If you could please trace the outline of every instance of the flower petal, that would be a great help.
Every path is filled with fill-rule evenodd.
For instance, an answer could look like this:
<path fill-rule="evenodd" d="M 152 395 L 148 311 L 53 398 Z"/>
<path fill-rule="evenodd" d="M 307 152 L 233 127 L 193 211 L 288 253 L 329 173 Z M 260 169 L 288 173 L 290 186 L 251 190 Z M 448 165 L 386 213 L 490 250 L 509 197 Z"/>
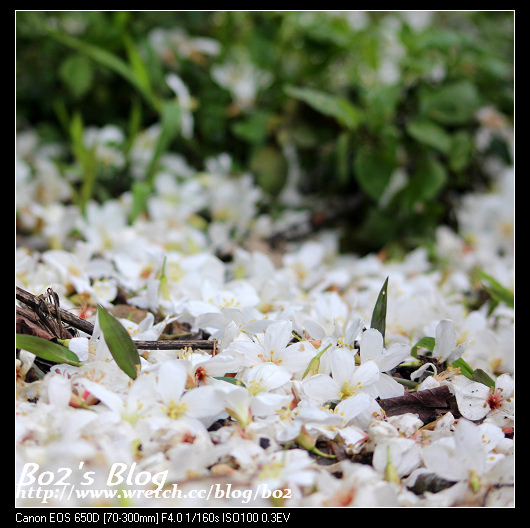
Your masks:
<path fill-rule="evenodd" d="M 158 376 L 158 391 L 163 402 L 167 404 L 171 401 L 178 401 L 184 391 L 187 377 L 187 371 L 185 366 L 182 362 L 182 360 L 173 360 L 164 362 L 161 366 Z"/>
<path fill-rule="evenodd" d="M 253 397 L 250 403 L 250 408 L 253 416 L 256 417 L 268 416 L 277 412 L 284 407 L 286 407 L 290 404 L 292 397 L 288 395 L 277 394 L 265 392 L 262 392 Z"/>
<path fill-rule="evenodd" d="M 340 399 L 339 395 L 340 387 L 334 379 L 327 375 L 323 374 L 318 374 L 302 381 L 302 387 L 304 392 L 310 400 L 313 400 L 319 403 L 323 403 L 329 401 L 336 401 Z"/>
<path fill-rule="evenodd" d="M 354 377 L 356 371 L 355 360 L 353 352 L 345 348 L 339 347 L 332 351 L 330 358 L 331 370 L 333 378 L 340 387 L 345 383 L 349 383 Z"/>
<path fill-rule="evenodd" d="M 192 418 L 197 418 L 197 419 L 215 416 L 224 410 L 224 402 L 217 389 L 209 386 L 202 386 L 191 389 L 184 394 L 180 400 L 186 404 L 186 415 Z"/>
<path fill-rule="evenodd" d="M 443 361 L 446 360 L 455 349 L 457 345 L 457 337 L 453 321 L 445 319 L 439 322 L 436 328 L 435 337 L 435 345 L 433 351 L 433 356 L 439 358 Z"/>
<path fill-rule="evenodd" d="M 387 348 L 378 363 L 379 368 L 381 372 L 387 372 L 395 367 L 405 360 L 409 356 L 410 350 L 408 346 L 402 343 L 394 343 Z"/>
<path fill-rule="evenodd" d="M 376 329 L 367 329 L 362 335 L 360 341 L 360 350 L 361 362 L 372 360 L 378 362 L 382 359 L 384 343 L 382 334 Z"/>

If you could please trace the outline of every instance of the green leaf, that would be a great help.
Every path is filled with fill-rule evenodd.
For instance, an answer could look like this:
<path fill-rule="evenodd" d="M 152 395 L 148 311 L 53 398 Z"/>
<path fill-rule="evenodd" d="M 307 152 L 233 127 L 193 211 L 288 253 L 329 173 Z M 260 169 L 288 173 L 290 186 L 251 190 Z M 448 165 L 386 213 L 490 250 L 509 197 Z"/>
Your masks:
<path fill-rule="evenodd" d="M 417 141 L 433 148 L 444 154 L 448 154 L 452 145 L 451 137 L 441 126 L 430 120 L 422 118 L 413 120 L 406 125 L 406 129 L 408 134 Z"/>
<path fill-rule="evenodd" d="M 384 341 L 385 335 L 386 324 L 387 302 L 387 297 L 388 277 L 387 277 L 379 293 L 372 315 L 370 327 L 378 330 L 382 335 Z"/>
<path fill-rule="evenodd" d="M 503 302 L 509 307 L 513 309 L 514 307 L 514 293 L 507 288 L 502 285 L 495 279 L 481 270 L 477 270 L 478 275 L 482 281 L 484 287 L 493 299 L 498 302 Z"/>
<path fill-rule="evenodd" d="M 99 324 L 105 341 L 113 357 L 120 369 L 133 379 L 136 379 L 140 364 L 140 359 L 135 344 L 122 324 L 102 306 L 98 304 L 97 309 Z"/>
<path fill-rule="evenodd" d="M 473 148 L 474 150 L 473 140 L 470 134 L 466 131 L 460 130 L 453 135 L 451 139 L 451 146 L 449 156 L 449 166 L 451 170 L 458 172 L 464 170 L 469 164 L 473 155 Z"/>
<path fill-rule="evenodd" d="M 82 366 L 77 355 L 65 347 L 43 338 L 35 336 L 22 334 L 16 334 L 16 347 L 22 349 L 26 350 L 34 354 L 38 357 L 42 359 L 56 363 L 64 363 L 76 366 Z"/>
<path fill-rule="evenodd" d="M 234 385 L 241 386 L 246 388 L 245 384 L 242 380 L 228 376 L 214 376 L 214 379 L 221 380 L 230 383 Z"/>
<path fill-rule="evenodd" d="M 410 211 L 414 208 L 415 204 L 431 200 L 437 195 L 447 182 L 448 176 L 445 167 L 431 155 L 425 155 L 420 158 L 414 171 L 410 174 L 408 182 L 405 188 L 398 193 L 401 205 Z"/>
<path fill-rule="evenodd" d="M 84 154 L 85 148 L 83 143 L 84 127 L 83 120 L 81 115 L 77 110 L 73 115 L 69 123 L 69 129 L 70 139 L 72 143 L 72 148 L 76 157 L 81 161 Z"/>
<path fill-rule="evenodd" d="M 469 379 L 485 385 L 489 387 L 495 387 L 495 382 L 484 370 L 480 369 L 473 369 L 463 358 L 459 358 L 459 359 L 453 362 L 452 366 L 460 369 L 461 374 L 465 376 Z"/>
<path fill-rule="evenodd" d="M 151 193 L 151 188 L 146 182 L 142 181 L 135 181 L 132 185 L 131 192 L 132 190 L 132 204 L 131 208 L 130 219 L 131 223 L 135 221 L 141 213 L 143 213 L 146 209 L 148 199 Z"/>
<path fill-rule="evenodd" d="M 149 73 L 143 59 L 138 51 L 137 47 L 131 37 L 126 33 L 124 33 L 123 38 L 124 43 L 131 68 L 136 80 L 136 84 L 141 87 L 141 90 L 146 93 L 152 94 L 152 88 Z"/>
<path fill-rule="evenodd" d="M 416 358 L 418 357 L 417 351 L 419 347 L 425 348 L 431 351 L 431 353 L 434 349 L 435 343 L 435 338 L 433 337 L 426 336 L 422 338 L 412 347 L 411 351 L 411 355 Z"/>
<path fill-rule="evenodd" d="M 59 42 L 87 56 L 101 65 L 106 67 L 117 73 L 133 85 L 144 97 L 149 104 L 158 111 L 160 107 L 160 102 L 150 89 L 148 89 L 141 77 L 138 77 L 138 73 L 120 58 L 104 49 L 93 44 L 85 42 L 68 34 L 53 30 L 48 30 L 48 34 Z"/>
<path fill-rule="evenodd" d="M 163 103 L 161 117 L 161 131 L 159 135 L 147 170 L 146 179 L 147 184 L 152 186 L 154 178 L 156 174 L 157 165 L 159 159 L 166 150 L 171 142 L 176 136 L 179 129 L 181 112 L 179 106 L 172 100 Z"/>
<path fill-rule="evenodd" d="M 399 99 L 403 93 L 402 88 L 398 85 L 372 85 L 368 88 L 366 88 L 362 94 L 364 114 L 364 123 L 371 131 L 376 132 L 395 120 L 395 115 Z"/>
<path fill-rule="evenodd" d="M 264 142 L 269 132 L 268 127 L 270 121 L 273 114 L 261 111 L 256 111 L 254 114 L 233 124 L 231 128 L 234 134 L 245 141 L 252 144 L 259 144 Z"/>
<path fill-rule="evenodd" d="M 93 67 L 91 61 L 82 55 L 76 54 L 68 57 L 62 62 L 59 68 L 59 76 L 75 98 L 79 99 L 91 88 L 93 80 Z"/>
<path fill-rule="evenodd" d="M 475 85 L 468 81 L 459 81 L 439 87 L 433 90 L 425 91 L 420 94 L 420 113 L 424 116 L 434 120 L 445 125 L 462 125 L 471 121 L 480 105 L 480 97 Z"/>
<path fill-rule="evenodd" d="M 98 160 L 95 151 L 95 147 L 87 148 L 83 142 L 84 134 L 84 126 L 82 117 L 80 112 L 75 112 L 72 117 L 69 124 L 69 131 L 74 155 L 81 168 L 82 177 L 81 186 L 76 197 L 77 202 L 82 212 L 85 212 L 87 204 L 92 197 L 96 181 L 96 175 L 98 167 Z"/>
<path fill-rule="evenodd" d="M 461 373 L 465 376 L 470 379 L 473 379 L 473 374 L 474 370 L 473 369 L 463 358 L 459 358 L 451 364 L 454 368 L 459 368 Z"/>
<path fill-rule="evenodd" d="M 484 370 L 480 369 L 475 369 L 472 375 L 471 379 L 475 381 L 483 384 L 491 388 L 495 388 L 495 382 Z"/>
<path fill-rule="evenodd" d="M 270 146 L 264 146 L 257 149 L 251 157 L 249 165 L 252 172 L 256 174 L 257 182 L 260 187 L 272 196 L 276 196 L 283 188 L 287 179 L 288 166 L 284 156 L 277 148 Z"/>
<path fill-rule="evenodd" d="M 362 120 L 362 113 L 360 109 L 345 98 L 310 88 L 302 88 L 291 86 L 286 86 L 285 91 L 288 95 L 304 102 L 320 113 L 335 118 L 340 124 L 354 131 L 359 126 Z"/>
<path fill-rule="evenodd" d="M 128 154 L 133 146 L 136 140 L 137 136 L 141 129 L 142 125 L 142 109 L 140 100 L 138 97 L 134 97 L 132 101 L 131 108 L 128 121 L 126 145 L 125 148 L 125 153 Z"/>
<path fill-rule="evenodd" d="M 389 183 L 396 166 L 396 151 L 394 143 L 390 143 L 379 148 L 364 144 L 358 149 L 354 162 L 355 176 L 360 186 L 367 195 L 376 201 L 382 196 Z"/>

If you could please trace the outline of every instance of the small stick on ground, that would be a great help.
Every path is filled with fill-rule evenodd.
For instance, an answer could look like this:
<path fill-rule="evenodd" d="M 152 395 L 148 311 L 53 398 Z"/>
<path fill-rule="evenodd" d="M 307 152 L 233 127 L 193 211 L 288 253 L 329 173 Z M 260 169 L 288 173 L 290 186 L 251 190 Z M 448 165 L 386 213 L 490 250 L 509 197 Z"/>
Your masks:
<path fill-rule="evenodd" d="M 207 350 L 212 350 L 215 355 L 216 347 L 216 340 L 188 340 L 178 339 L 176 340 L 142 341 L 133 341 L 137 349 L 148 350 L 177 350 L 187 348 Z M 52 317 L 56 312 L 62 321 L 68 324 L 75 329 L 80 330 L 92 336 L 94 328 L 92 323 L 56 306 L 56 309 L 48 314 Z M 42 305 L 42 299 L 17 286 L 16 289 L 16 299 L 25 304 L 35 312 L 39 310 Z"/>
<path fill-rule="evenodd" d="M 90 335 L 92 335 L 94 328 L 93 324 L 59 307 L 58 312 L 62 320 L 69 325 Z M 38 311 L 41 305 L 41 302 L 38 297 L 17 286 L 16 289 L 16 298 L 34 311 Z"/>

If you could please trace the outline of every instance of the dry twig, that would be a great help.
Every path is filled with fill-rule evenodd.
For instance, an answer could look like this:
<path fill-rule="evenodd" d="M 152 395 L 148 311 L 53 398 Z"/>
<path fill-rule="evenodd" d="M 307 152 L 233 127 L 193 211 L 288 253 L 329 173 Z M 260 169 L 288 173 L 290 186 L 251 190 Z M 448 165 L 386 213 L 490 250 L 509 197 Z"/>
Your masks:
<path fill-rule="evenodd" d="M 64 328 L 61 321 L 82 332 L 92 335 L 94 329 L 94 325 L 88 321 L 77 316 L 59 307 L 58 295 L 49 288 L 48 295 L 54 302 L 46 302 L 42 296 L 36 296 L 17 286 L 16 289 L 16 299 L 28 306 L 36 316 L 29 316 L 28 311 L 17 307 L 17 315 L 20 317 L 24 316 L 33 320 L 37 319 L 41 321 L 49 328 L 49 319 L 55 319 L 54 334 L 60 338 Z M 187 348 L 216 351 L 216 340 L 210 340 L 198 339 L 192 340 L 178 339 L 174 340 L 144 341 L 133 341 L 137 349 L 148 350 L 175 350 Z"/>

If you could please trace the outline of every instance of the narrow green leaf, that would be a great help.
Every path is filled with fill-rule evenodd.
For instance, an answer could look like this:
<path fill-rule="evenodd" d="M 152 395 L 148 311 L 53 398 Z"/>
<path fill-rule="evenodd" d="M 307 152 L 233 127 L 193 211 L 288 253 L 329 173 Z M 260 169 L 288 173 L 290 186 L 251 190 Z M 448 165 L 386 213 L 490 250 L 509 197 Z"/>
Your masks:
<path fill-rule="evenodd" d="M 82 366 L 77 355 L 65 347 L 40 337 L 22 334 L 16 334 L 16 347 L 25 350 L 34 354 L 38 357 L 42 359 L 56 363 L 64 363 L 76 366 Z"/>
<path fill-rule="evenodd" d="M 452 366 L 460 369 L 460 372 L 469 379 L 485 385 L 489 387 L 495 387 L 495 382 L 484 370 L 480 369 L 473 369 L 463 358 L 459 358 L 459 359 L 453 362 Z"/>
<path fill-rule="evenodd" d="M 435 342 L 435 338 L 433 337 L 426 336 L 422 338 L 412 347 L 411 351 L 411 355 L 416 358 L 418 357 L 417 351 L 419 347 L 426 348 L 432 352 L 434 350 Z"/>
<path fill-rule="evenodd" d="M 147 170 L 146 179 L 147 184 L 152 186 L 156 172 L 158 162 L 160 157 L 165 151 L 178 132 L 179 128 L 181 112 L 179 105 L 172 101 L 165 101 L 162 107 L 161 114 L 161 129 Z"/>
<path fill-rule="evenodd" d="M 98 46 L 81 40 L 70 35 L 53 30 L 48 30 L 48 34 L 55 39 L 63 44 L 84 54 L 101 65 L 106 67 L 117 73 L 133 85 L 144 97 L 149 104 L 158 111 L 160 108 L 160 103 L 158 99 L 149 88 L 145 85 L 145 81 L 142 81 L 143 77 L 138 77 L 138 73 L 119 57 Z M 137 64 L 134 65 L 138 68 Z"/>
<path fill-rule="evenodd" d="M 136 84 L 142 87 L 142 90 L 149 94 L 152 94 L 152 90 L 150 78 L 148 70 L 132 38 L 127 33 L 123 33 L 123 39 L 124 43 L 131 68 L 136 80 Z"/>
<path fill-rule="evenodd" d="M 498 302 L 503 302 L 509 307 L 513 309 L 514 307 L 514 293 L 502 285 L 495 279 L 481 270 L 477 270 L 477 273 L 481 280 L 485 288 L 492 298 Z"/>
<path fill-rule="evenodd" d="M 76 158 L 81 159 L 83 155 L 85 148 L 83 143 L 84 127 L 82 116 L 78 110 L 72 116 L 68 126 L 69 133 L 72 144 L 73 151 Z"/>
<path fill-rule="evenodd" d="M 379 293 L 373 312 L 371 322 L 371 328 L 377 329 L 382 335 L 384 341 L 385 335 L 386 323 L 387 301 L 387 297 L 388 277 L 387 277 Z"/>
<path fill-rule="evenodd" d="M 131 209 L 130 218 L 131 224 L 146 210 L 148 199 L 151 194 L 151 188 L 146 182 L 142 181 L 135 181 L 132 185 L 131 189 L 132 195 L 132 204 Z"/>
<path fill-rule="evenodd" d="M 104 339 L 113 357 L 120 369 L 133 379 L 136 379 L 140 364 L 140 359 L 135 344 L 122 324 L 102 306 L 97 305 L 99 323 L 103 334 Z"/>
<path fill-rule="evenodd" d="M 137 136 L 141 129 L 142 125 L 142 108 L 140 99 L 137 97 L 133 98 L 129 117 L 127 131 L 128 131 L 127 136 L 125 149 L 125 153 L 128 154 L 133 146 L 136 140 Z"/>
<path fill-rule="evenodd" d="M 228 376 L 214 376 L 214 379 L 220 380 L 239 386 L 246 387 L 245 383 L 242 380 Z"/>
<path fill-rule="evenodd" d="M 475 369 L 472 375 L 471 379 L 475 381 L 483 384 L 491 388 L 495 388 L 495 382 L 484 370 L 480 369 Z"/>
<path fill-rule="evenodd" d="M 462 358 L 458 359 L 452 363 L 452 367 L 459 368 L 461 373 L 465 376 L 470 379 L 473 379 L 473 375 L 474 371 L 472 367 Z"/>
<path fill-rule="evenodd" d="M 75 198 L 82 212 L 85 213 L 86 207 L 92 196 L 94 191 L 98 166 L 98 160 L 95 151 L 95 147 L 87 148 L 84 143 L 84 137 L 85 129 L 82 116 L 77 110 L 71 118 L 69 125 L 69 133 L 72 146 L 72 150 L 77 161 L 81 168 L 82 178 L 81 186 Z"/>

